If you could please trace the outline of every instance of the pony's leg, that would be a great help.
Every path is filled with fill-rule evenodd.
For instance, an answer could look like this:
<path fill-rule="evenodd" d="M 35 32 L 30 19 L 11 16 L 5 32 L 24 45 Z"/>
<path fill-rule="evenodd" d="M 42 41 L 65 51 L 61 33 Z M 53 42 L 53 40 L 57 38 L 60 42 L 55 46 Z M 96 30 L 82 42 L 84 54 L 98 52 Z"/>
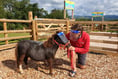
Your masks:
<path fill-rule="evenodd" d="M 28 57 L 25 56 L 24 61 L 25 64 L 27 69 L 28 69 Z"/>
<path fill-rule="evenodd" d="M 17 69 L 15 70 L 19 71 L 19 58 L 17 58 L 16 63 Z"/>
<path fill-rule="evenodd" d="M 52 75 L 53 73 L 52 72 L 53 60 L 52 58 L 51 58 L 47 60 L 49 64 L 49 68 L 50 70 L 49 74 Z"/>
<path fill-rule="evenodd" d="M 21 55 L 19 59 L 18 68 L 20 73 L 23 73 L 23 69 L 22 66 L 25 55 Z"/>
<path fill-rule="evenodd" d="M 49 66 L 49 65 L 47 61 L 47 60 L 44 61 L 45 69 Z"/>

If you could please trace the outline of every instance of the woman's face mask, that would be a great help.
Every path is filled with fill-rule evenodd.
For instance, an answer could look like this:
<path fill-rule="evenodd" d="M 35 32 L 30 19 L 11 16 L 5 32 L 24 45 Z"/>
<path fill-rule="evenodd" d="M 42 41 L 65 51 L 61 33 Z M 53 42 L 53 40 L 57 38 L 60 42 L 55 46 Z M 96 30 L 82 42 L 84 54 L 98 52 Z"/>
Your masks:
<path fill-rule="evenodd" d="M 81 33 L 81 31 L 73 30 L 71 30 L 70 35 L 70 39 L 73 41 L 77 41 Z"/>

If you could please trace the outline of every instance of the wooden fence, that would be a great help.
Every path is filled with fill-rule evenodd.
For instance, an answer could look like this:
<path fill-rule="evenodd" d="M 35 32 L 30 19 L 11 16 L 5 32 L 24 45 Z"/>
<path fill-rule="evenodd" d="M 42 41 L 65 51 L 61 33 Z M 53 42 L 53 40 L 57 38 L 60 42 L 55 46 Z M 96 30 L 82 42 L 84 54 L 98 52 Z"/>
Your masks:
<path fill-rule="evenodd" d="M 49 37 L 55 32 L 58 30 L 61 30 L 65 32 L 66 33 L 68 33 L 70 29 L 71 25 L 77 23 L 82 24 L 85 30 L 86 31 L 88 31 L 91 33 L 88 34 L 93 35 L 97 36 L 97 35 L 101 36 L 105 36 L 114 37 L 118 38 L 118 34 L 116 33 L 117 34 L 109 33 L 111 34 L 105 33 L 94 33 L 90 32 L 91 30 L 92 31 L 96 30 L 96 26 L 94 26 L 95 24 L 104 25 L 104 27 L 97 28 L 97 30 L 102 31 L 106 31 L 110 30 L 109 27 L 113 25 L 118 25 L 118 21 L 94 21 L 96 22 L 92 21 L 77 21 L 66 19 L 51 19 L 39 18 L 35 18 L 33 21 L 32 12 L 29 12 L 29 20 L 16 20 L 4 19 L 0 19 L 0 22 L 4 23 L 3 24 L 4 30 L 2 31 L 0 31 L 0 34 L 4 34 L 4 38 L 0 38 L 0 41 L 5 41 L 5 45 L 0 45 L 0 50 L 6 49 L 10 48 L 15 47 L 16 43 L 11 43 L 11 44 L 8 42 L 9 40 L 25 38 L 30 38 L 32 40 L 39 41 L 37 40 L 47 38 Z M 90 46 L 90 51 L 102 53 L 108 54 L 112 54 L 111 53 L 116 55 L 116 52 L 118 52 L 118 47 L 116 48 L 117 49 L 104 47 Z M 30 28 L 29 29 L 21 30 L 7 30 L 7 23 L 28 23 Z M 114 41 L 110 40 L 111 41 L 105 40 L 101 40 L 91 39 L 91 42 L 101 43 L 114 44 L 118 46 L 118 40 Z M 8 37 L 9 32 L 10 33 L 29 33 L 29 35 L 16 37 Z M 115 29 L 116 32 L 118 29 Z M 118 26 L 114 26 L 117 27 L 118 27 Z"/>
<path fill-rule="evenodd" d="M 15 22 L 13 23 L 17 22 L 18 24 L 18 22 L 23 23 L 21 22 L 27 23 L 31 23 L 31 21 L 27 20 L 28 21 L 20 20 L 1 20 L 0 18 L 0 22 L 3 22 L 4 31 L 0 31 L 0 34 L 4 34 L 4 38 L 0 38 L 0 41 L 5 41 L 5 45 L 1 45 L 0 47 L 0 51 L 1 50 L 14 47 L 16 45 L 14 44 L 9 44 L 9 42 L 7 41 L 11 40 L 25 38 L 32 38 L 32 35 L 22 36 L 12 37 L 8 37 L 8 34 L 13 33 L 31 33 L 32 31 L 32 29 L 26 30 L 7 30 L 7 22 Z"/>
<path fill-rule="evenodd" d="M 94 52 L 107 54 L 116 55 L 118 56 L 118 34 L 117 33 L 113 33 L 113 34 L 107 32 L 103 33 L 97 32 L 91 32 L 90 34 L 89 32 L 90 38 L 90 44 L 91 42 L 89 51 L 93 51 Z"/>

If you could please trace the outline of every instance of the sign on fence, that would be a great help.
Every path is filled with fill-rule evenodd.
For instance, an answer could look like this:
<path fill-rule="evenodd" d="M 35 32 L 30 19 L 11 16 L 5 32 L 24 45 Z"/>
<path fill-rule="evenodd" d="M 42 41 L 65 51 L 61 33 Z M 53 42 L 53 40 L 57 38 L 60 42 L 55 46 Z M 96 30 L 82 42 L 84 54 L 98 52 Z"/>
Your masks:
<path fill-rule="evenodd" d="M 66 0 L 65 1 L 65 8 L 68 9 L 74 9 L 74 2 Z"/>
<path fill-rule="evenodd" d="M 92 12 L 92 16 L 95 17 L 97 17 L 104 16 L 104 12 Z"/>

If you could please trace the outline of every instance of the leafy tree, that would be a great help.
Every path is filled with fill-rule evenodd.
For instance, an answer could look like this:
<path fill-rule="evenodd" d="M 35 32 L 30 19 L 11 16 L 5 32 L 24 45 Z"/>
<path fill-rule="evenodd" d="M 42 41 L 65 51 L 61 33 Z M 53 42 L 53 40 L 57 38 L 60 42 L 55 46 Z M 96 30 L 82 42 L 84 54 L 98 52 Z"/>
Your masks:
<path fill-rule="evenodd" d="M 32 4 L 29 4 L 27 8 L 28 11 L 32 11 L 33 13 L 33 17 L 36 16 L 39 18 L 43 18 L 47 16 L 48 14 L 48 12 L 42 8 L 40 9 L 38 8 L 38 4 L 36 3 Z"/>
<path fill-rule="evenodd" d="M 40 11 L 39 12 L 38 17 L 44 18 L 48 16 L 48 12 L 42 8 L 38 10 Z"/>
<path fill-rule="evenodd" d="M 38 8 L 38 4 L 37 3 L 31 4 L 30 5 L 30 0 L 0 0 L 0 9 L 1 15 L 0 13 L 0 18 L 13 19 L 20 19 L 24 20 L 28 19 L 28 12 L 31 11 L 33 12 L 33 16 L 35 16 L 35 15 L 39 17 L 43 17 L 47 16 L 48 12 L 42 8 L 40 9 Z M 9 23 L 7 25 L 9 30 L 10 29 L 22 29 L 22 28 L 27 26 L 27 27 L 30 25 L 23 23 L 25 24 L 21 23 L 23 24 L 19 23 Z M 3 26 L 1 22 L 0 27 L 0 29 L 3 29 Z"/>
<path fill-rule="evenodd" d="M 12 12 L 13 16 L 14 14 L 14 19 L 28 19 L 28 15 L 27 17 L 28 13 L 27 7 L 29 4 L 30 0 L 19 0 L 21 1 L 18 0 L 13 3 Z"/>
<path fill-rule="evenodd" d="M 78 18 L 80 19 L 76 19 L 76 21 L 91 21 L 91 19 L 85 18 Z"/>
<path fill-rule="evenodd" d="M 5 0 L 0 0 L 0 18 L 5 18 L 5 12 L 4 8 Z"/>
<path fill-rule="evenodd" d="M 64 10 L 53 9 L 49 15 L 48 14 L 48 18 L 52 18 L 59 19 L 64 19 Z M 67 16 L 68 18 L 68 14 L 66 14 Z"/>

